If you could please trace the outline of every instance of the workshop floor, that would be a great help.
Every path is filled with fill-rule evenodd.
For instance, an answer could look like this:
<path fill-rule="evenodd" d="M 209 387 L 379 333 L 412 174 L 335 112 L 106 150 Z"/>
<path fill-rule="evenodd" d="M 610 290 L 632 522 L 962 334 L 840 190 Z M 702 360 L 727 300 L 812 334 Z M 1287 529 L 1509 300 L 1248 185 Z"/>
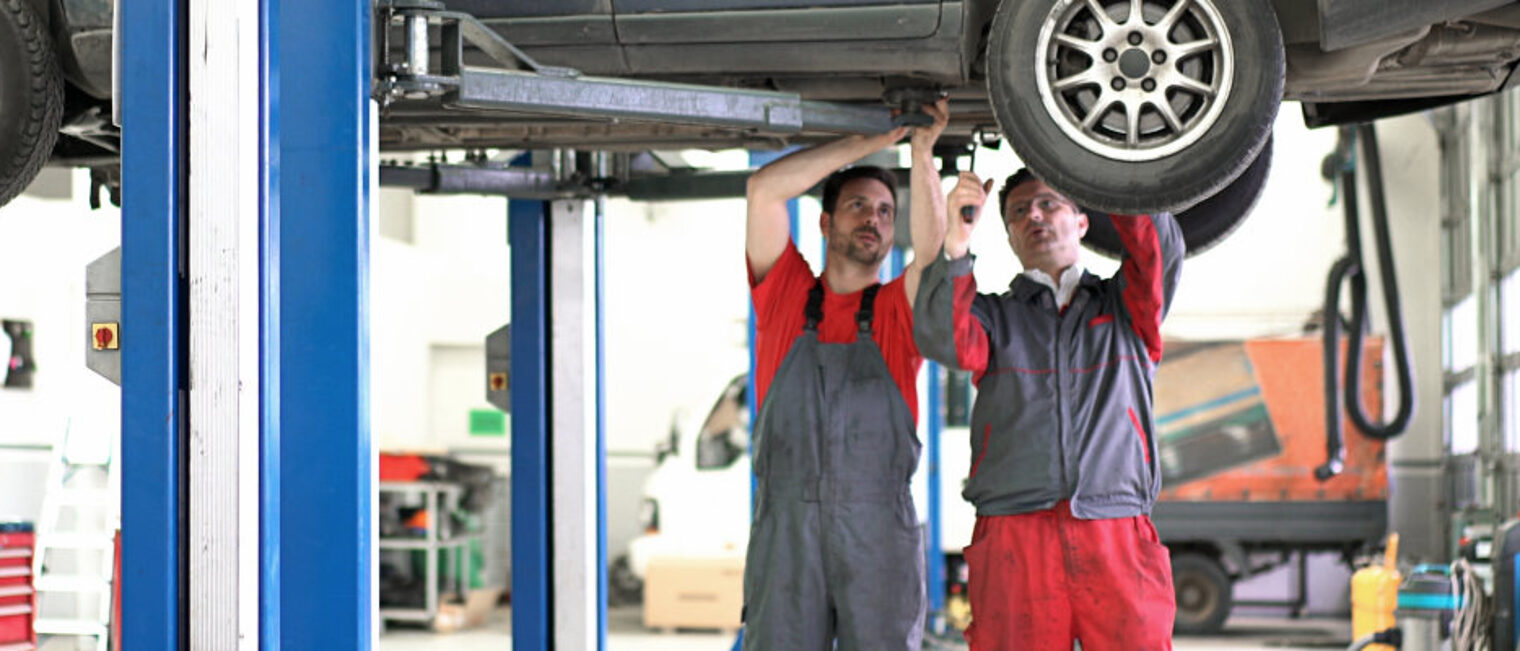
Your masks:
<path fill-rule="evenodd" d="M 1296 621 L 1270 617 L 1253 616 L 1232 618 L 1221 635 L 1202 638 L 1179 638 L 1173 643 L 1176 649 L 1202 651 L 1248 649 L 1299 650 L 1347 648 L 1350 641 L 1350 621 L 1342 619 L 1309 619 Z M 608 651 L 727 651 L 732 647 L 734 635 L 708 631 L 680 631 L 669 634 L 647 630 L 641 625 L 641 611 L 636 607 L 611 609 L 608 615 Z M 443 635 L 424 630 L 389 629 L 381 636 L 377 649 L 381 651 L 507 651 L 510 638 L 508 610 L 503 609 L 495 612 L 486 627 Z M 946 645 L 938 648 L 965 648 Z"/>

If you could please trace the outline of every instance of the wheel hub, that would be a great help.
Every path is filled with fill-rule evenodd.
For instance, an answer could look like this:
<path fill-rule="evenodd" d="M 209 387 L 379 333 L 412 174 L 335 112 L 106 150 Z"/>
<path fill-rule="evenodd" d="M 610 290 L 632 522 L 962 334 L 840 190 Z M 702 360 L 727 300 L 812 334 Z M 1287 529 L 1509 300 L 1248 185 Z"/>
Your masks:
<path fill-rule="evenodd" d="M 1073 141 L 1089 151 L 1111 159 L 1134 162 L 1153 160 L 1177 153 L 1202 137 L 1217 121 L 1233 84 L 1235 62 L 1229 32 L 1214 4 L 1222 0 L 1069 0 L 1055 3 L 1044 23 L 1037 43 L 1036 83 L 1047 113 Z"/>
<path fill-rule="evenodd" d="M 1150 55 L 1138 48 L 1133 48 L 1124 52 L 1118 59 L 1118 68 L 1122 74 L 1132 80 L 1141 80 L 1150 70 L 1151 64 Z"/>

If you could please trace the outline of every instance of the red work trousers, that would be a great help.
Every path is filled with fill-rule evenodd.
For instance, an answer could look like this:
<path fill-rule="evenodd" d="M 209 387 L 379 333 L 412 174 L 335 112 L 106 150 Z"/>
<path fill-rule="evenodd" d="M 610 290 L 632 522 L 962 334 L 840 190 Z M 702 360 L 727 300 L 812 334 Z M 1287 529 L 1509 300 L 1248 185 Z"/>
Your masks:
<path fill-rule="evenodd" d="M 1010 516 L 978 516 L 971 545 L 963 553 L 969 569 L 969 588 L 972 622 L 965 635 L 972 651 L 1072 651 L 1074 640 L 1080 640 L 1084 651 L 1170 651 L 1175 604 L 1168 548 L 1162 545 L 1149 518 L 1143 515 L 1128 518 L 1085 520 L 1074 517 L 1066 500 L 1047 510 Z"/>

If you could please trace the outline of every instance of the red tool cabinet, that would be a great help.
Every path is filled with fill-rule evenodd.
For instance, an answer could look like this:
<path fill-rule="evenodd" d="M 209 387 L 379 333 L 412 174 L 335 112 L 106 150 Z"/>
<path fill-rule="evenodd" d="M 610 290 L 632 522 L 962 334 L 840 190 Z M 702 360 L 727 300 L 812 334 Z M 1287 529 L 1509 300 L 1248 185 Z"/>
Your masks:
<path fill-rule="evenodd" d="M 35 648 L 35 636 L 32 625 L 35 600 L 31 572 L 34 549 L 34 536 L 30 524 L 0 523 L 0 651 L 20 651 Z"/>

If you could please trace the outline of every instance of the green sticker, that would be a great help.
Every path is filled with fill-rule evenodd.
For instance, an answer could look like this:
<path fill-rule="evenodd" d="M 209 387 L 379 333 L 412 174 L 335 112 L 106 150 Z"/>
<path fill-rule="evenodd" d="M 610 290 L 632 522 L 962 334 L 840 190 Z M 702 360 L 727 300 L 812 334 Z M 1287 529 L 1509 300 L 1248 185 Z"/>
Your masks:
<path fill-rule="evenodd" d="M 504 436 L 506 432 L 504 412 L 494 409 L 471 409 L 469 416 L 469 432 L 471 436 Z"/>

